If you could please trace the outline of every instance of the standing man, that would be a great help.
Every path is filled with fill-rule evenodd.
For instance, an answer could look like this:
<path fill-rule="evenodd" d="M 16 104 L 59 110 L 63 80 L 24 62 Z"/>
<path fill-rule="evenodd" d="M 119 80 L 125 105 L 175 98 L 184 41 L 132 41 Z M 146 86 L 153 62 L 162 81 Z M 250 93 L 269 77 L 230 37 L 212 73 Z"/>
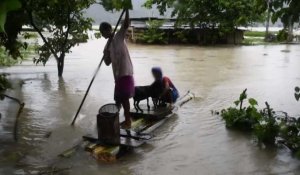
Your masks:
<path fill-rule="evenodd" d="M 113 36 L 112 26 L 106 22 L 101 23 L 99 28 L 101 33 L 104 38 L 108 39 L 112 42 L 106 45 L 104 52 L 104 61 L 107 66 L 112 65 L 113 72 L 115 81 L 115 85 L 114 98 L 118 106 L 122 105 L 124 109 L 125 121 L 125 127 L 130 129 L 131 125 L 130 108 L 130 104 L 129 99 L 134 96 L 134 84 L 133 71 L 133 67 L 127 46 L 125 40 L 126 34 L 130 24 L 129 16 L 129 12 L 130 11 L 126 10 L 125 19 L 122 25 L 120 30 Z"/>

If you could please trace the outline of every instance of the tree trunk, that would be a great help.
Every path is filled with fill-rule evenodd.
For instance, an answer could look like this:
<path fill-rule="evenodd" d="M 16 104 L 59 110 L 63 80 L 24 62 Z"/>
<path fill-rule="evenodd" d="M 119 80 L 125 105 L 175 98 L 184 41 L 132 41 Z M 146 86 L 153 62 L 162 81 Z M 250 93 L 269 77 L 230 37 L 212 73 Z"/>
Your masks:
<path fill-rule="evenodd" d="M 234 29 L 234 34 L 233 32 L 234 38 L 234 45 L 238 44 L 236 42 L 236 30 L 238 29 Z"/>
<path fill-rule="evenodd" d="M 270 0 L 268 0 L 267 3 L 268 9 L 267 16 L 266 27 L 265 40 L 267 41 L 268 40 L 269 32 L 270 19 L 271 15 Z"/>
<path fill-rule="evenodd" d="M 62 77 L 64 68 L 64 64 L 65 54 L 61 54 L 61 55 L 57 61 L 58 75 L 58 77 Z"/>
<path fill-rule="evenodd" d="M 293 30 L 294 24 L 292 20 L 292 17 L 290 17 L 288 27 L 288 37 L 287 41 L 290 42 L 294 41 L 293 40 Z"/>

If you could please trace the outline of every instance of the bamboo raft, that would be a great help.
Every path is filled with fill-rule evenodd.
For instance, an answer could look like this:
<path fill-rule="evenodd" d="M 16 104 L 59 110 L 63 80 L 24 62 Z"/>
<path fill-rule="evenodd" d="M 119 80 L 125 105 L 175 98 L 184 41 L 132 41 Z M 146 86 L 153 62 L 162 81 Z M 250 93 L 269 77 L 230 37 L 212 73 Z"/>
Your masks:
<path fill-rule="evenodd" d="M 193 99 L 194 95 L 189 92 L 181 98 L 178 101 L 174 106 L 162 107 L 148 111 L 145 108 L 144 113 L 138 112 L 134 109 L 131 110 L 132 121 L 132 125 L 130 129 L 123 129 L 122 126 L 125 123 L 121 123 L 120 134 L 120 144 L 108 144 L 104 142 L 97 138 L 97 133 L 92 134 L 83 136 L 83 145 L 84 149 L 88 152 L 97 160 L 106 162 L 110 162 L 115 161 L 126 153 L 133 149 L 141 146 L 153 137 L 152 132 L 158 128 L 166 122 L 169 118 L 173 116 L 174 112 L 180 107 L 189 101 Z M 59 156 L 67 157 L 77 148 L 75 147 L 71 149 L 64 152 Z"/>

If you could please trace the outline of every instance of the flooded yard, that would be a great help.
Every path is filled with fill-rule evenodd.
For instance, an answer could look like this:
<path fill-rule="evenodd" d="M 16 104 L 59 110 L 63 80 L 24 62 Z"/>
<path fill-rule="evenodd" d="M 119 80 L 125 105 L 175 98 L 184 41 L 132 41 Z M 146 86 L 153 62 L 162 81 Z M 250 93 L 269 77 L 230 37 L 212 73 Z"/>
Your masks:
<path fill-rule="evenodd" d="M 295 86 L 300 86 L 300 45 L 235 46 L 211 47 L 183 46 L 157 46 L 129 45 L 130 52 L 134 66 L 136 85 L 147 85 L 153 82 L 150 71 L 152 66 L 161 66 L 165 74 L 170 77 L 182 94 L 190 90 L 196 94 L 196 99 L 185 105 L 164 125 L 155 132 L 155 138 L 146 144 L 123 157 L 117 162 L 110 164 L 98 162 L 87 153 L 81 150 L 69 159 L 63 159 L 56 156 L 77 143 L 83 135 L 93 132 L 96 128 L 96 115 L 100 106 L 113 102 L 113 91 L 114 83 L 111 68 L 103 65 L 95 81 L 75 126 L 71 128 L 70 124 L 83 97 L 92 76 L 102 56 L 102 50 L 105 44 L 105 40 L 89 40 L 89 42 L 74 48 L 72 53 L 67 56 L 63 79 L 58 79 L 55 59 L 51 60 L 46 66 L 36 66 L 30 61 L 25 61 L 20 65 L 2 69 L 0 71 L 10 74 L 9 78 L 15 82 L 15 89 L 8 93 L 25 101 L 25 107 L 18 126 L 19 140 L 16 144 L 13 139 L 13 126 L 18 105 L 7 99 L 0 102 L 0 108 L 2 115 L 0 122 L 0 174 L 36 174 L 41 167 L 56 166 L 70 169 L 61 173 L 75 175 L 138 174 L 148 175 L 157 174 L 189 175 L 198 174 L 296 174 L 300 173 L 300 161 L 293 157 L 288 149 L 283 147 L 270 149 L 258 147 L 251 139 L 251 135 L 247 135 L 226 129 L 221 117 L 211 115 L 211 110 L 219 110 L 230 106 L 244 88 L 248 88 L 248 95 L 257 99 L 262 109 L 266 100 L 276 110 L 286 111 L 291 115 L 295 116 L 300 113 L 300 105 L 293 96 Z"/>

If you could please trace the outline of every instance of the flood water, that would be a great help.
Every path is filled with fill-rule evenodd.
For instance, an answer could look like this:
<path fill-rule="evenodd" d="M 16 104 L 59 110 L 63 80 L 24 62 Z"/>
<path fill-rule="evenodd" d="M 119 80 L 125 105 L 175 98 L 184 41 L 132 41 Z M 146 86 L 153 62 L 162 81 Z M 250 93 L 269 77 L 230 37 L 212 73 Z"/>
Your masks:
<path fill-rule="evenodd" d="M 233 101 L 238 98 L 243 89 L 248 88 L 248 96 L 256 98 L 263 109 L 265 100 L 276 110 L 286 111 L 291 115 L 300 114 L 300 103 L 296 102 L 293 95 L 295 86 L 300 85 L 300 45 L 239 46 L 209 47 L 185 46 L 157 46 L 129 45 L 135 72 L 136 85 L 147 85 L 153 81 L 150 72 L 151 66 L 161 66 L 165 74 L 171 78 L 182 94 L 189 90 L 196 94 L 196 98 L 184 106 L 160 128 L 154 132 L 156 137 L 143 146 L 126 155 L 116 162 L 109 164 L 95 161 L 88 153 L 81 150 L 77 151 L 75 155 L 68 159 L 58 158 L 57 155 L 78 142 L 83 135 L 95 131 L 96 114 L 99 107 L 107 103 L 113 102 L 113 90 L 114 84 L 111 67 L 102 66 L 74 128 L 69 125 L 72 120 L 93 74 L 101 58 L 105 40 L 92 40 L 75 48 L 67 57 L 63 79 L 58 80 L 55 61 L 51 60 L 45 67 L 32 65 L 32 61 L 25 61 L 20 65 L 0 70 L 11 74 L 9 78 L 16 81 L 25 81 L 20 89 L 20 83 L 15 83 L 17 88 L 9 93 L 22 99 L 26 105 L 20 119 L 18 130 L 20 134 L 18 143 L 14 142 L 12 133 L 15 114 L 16 104 L 7 100 L 0 102 L 2 117 L 0 121 L 0 174 L 36 174 L 42 167 L 53 166 L 71 169 L 60 174 L 79 175 L 83 174 L 94 175 L 125 175 L 129 174 L 144 175 L 179 175 L 186 174 L 190 175 L 273 174 L 300 174 L 300 161 L 294 158 L 285 147 L 273 148 L 258 147 L 252 140 L 251 135 L 225 129 L 224 123 L 219 116 L 212 115 L 210 110 L 218 110 L 233 105 Z"/>

